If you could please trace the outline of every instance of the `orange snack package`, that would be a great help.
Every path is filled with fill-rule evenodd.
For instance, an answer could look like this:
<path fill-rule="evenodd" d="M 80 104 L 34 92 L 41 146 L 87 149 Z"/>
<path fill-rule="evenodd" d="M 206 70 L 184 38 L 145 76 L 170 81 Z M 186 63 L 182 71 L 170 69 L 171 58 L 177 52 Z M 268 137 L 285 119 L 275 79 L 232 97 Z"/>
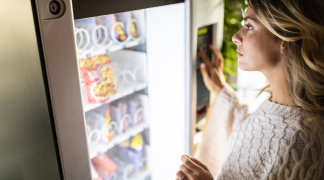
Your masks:
<path fill-rule="evenodd" d="M 111 140 L 114 135 L 114 128 L 117 128 L 113 126 L 112 127 L 110 112 L 109 106 L 106 111 L 105 120 L 105 127 L 107 130 L 106 134 L 105 134 L 107 138 L 107 143 L 110 143 Z"/>

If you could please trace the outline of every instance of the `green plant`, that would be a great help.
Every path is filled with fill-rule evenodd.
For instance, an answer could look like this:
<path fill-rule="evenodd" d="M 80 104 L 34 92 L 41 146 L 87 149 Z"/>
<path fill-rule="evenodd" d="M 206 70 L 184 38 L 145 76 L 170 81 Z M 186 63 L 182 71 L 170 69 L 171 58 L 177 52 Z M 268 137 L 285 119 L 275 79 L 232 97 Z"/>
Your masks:
<path fill-rule="evenodd" d="M 241 22 L 243 21 L 243 13 L 247 6 L 247 3 L 243 0 L 224 0 L 225 5 L 224 6 L 224 24 L 223 39 L 223 43 L 221 51 L 223 55 L 224 59 L 224 66 L 223 71 L 227 82 L 235 89 L 236 89 L 236 82 L 230 82 L 230 76 L 233 76 L 232 77 L 237 75 L 237 67 L 236 46 L 232 41 L 232 37 L 242 26 Z"/>

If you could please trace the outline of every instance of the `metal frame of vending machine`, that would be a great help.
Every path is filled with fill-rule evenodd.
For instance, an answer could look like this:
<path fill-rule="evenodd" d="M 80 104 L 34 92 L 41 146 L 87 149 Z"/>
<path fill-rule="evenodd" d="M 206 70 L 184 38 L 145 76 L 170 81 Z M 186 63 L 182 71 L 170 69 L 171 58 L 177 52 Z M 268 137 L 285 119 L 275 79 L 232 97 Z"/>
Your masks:
<path fill-rule="evenodd" d="M 223 31 L 224 7 L 224 0 L 191 0 L 190 3 L 190 45 L 188 54 L 190 63 L 187 64 L 186 71 L 186 82 L 188 87 L 186 94 L 186 117 L 190 123 L 186 129 L 187 131 L 186 136 L 187 140 L 189 147 L 185 148 L 189 150 L 191 155 L 194 155 L 194 149 L 193 147 L 194 137 L 196 133 L 197 113 L 198 110 L 197 107 L 200 104 L 197 104 L 200 100 L 197 95 L 197 90 L 205 88 L 202 79 L 197 78 L 199 71 L 199 63 L 197 59 L 198 54 L 197 51 L 201 44 L 207 45 L 209 42 L 215 46 L 220 49 L 222 45 Z M 203 41 L 207 39 L 207 43 L 202 43 L 198 41 L 198 36 L 205 35 L 208 37 L 204 37 Z M 207 111 L 209 102 L 200 105 L 205 106 L 203 110 Z M 213 99 L 213 94 L 210 94 L 210 99 Z M 203 49 L 207 50 L 209 48 L 205 46 Z M 210 52 L 205 52 L 210 55 Z M 204 87 L 199 87 L 200 84 Z"/>
<path fill-rule="evenodd" d="M 148 0 L 136 1 L 125 0 L 121 1 L 111 1 L 98 0 L 94 1 L 76 0 L 36 0 L 38 22 L 36 26 L 39 30 L 41 40 L 40 45 L 43 50 L 44 59 L 57 138 L 63 177 L 67 179 L 91 179 L 89 155 L 87 140 L 86 129 L 80 81 L 75 42 L 74 21 L 75 17 L 83 18 L 146 8 L 147 44 L 148 74 L 148 89 L 150 105 L 150 139 L 152 150 L 150 163 L 153 179 L 168 179 L 173 178 L 181 162 L 179 157 L 190 150 L 186 149 L 185 134 L 186 123 L 185 116 L 185 76 L 186 60 L 185 51 L 187 52 L 185 44 L 187 23 L 185 25 L 186 7 L 188 1 L 174 0 L 160 0 L 152 1 Z M 183 3 L 172 5 L 166 5 L 180 2 Z M 178 76 L 171 76 L 174 72 Z"/>

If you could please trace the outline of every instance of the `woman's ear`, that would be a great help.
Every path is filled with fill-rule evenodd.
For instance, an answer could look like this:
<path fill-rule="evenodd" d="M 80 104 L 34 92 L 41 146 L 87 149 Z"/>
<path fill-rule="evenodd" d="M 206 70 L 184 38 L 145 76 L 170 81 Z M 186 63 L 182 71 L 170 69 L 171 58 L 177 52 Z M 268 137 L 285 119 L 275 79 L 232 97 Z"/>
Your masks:
<path fill-rule="evenodd" d="M 282 55 L 284 51 L 285 41 L 282 40 L 280 44 L 280 52 Z"/>

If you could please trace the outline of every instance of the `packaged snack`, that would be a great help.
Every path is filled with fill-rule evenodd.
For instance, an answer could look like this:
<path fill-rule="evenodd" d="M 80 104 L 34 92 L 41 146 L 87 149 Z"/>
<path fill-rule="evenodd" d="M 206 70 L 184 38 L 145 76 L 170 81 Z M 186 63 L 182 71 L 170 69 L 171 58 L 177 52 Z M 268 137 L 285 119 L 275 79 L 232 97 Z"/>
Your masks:
<path fill-rule="evenodd" d="M 127 34 L 125 32 L 125 28 L 123 23 L 119 22 L 117 22 L 116 15 L 114 14 L 109 15 L 104 16 L 105 18 L 105 20 L 109 27 L 111 31 L 110 32 L 111 39 L 113 39 L 115 43 L 119 44 L 120 43 L 125 42 L 127 39 Z"/>
<path fill-rule="evenodd" d="M 105 54 L 106 55 L 92 56 L 94 57 L 79 60 L 79 65 L 82 73 L 83 81 L 85 84 L 85 88 L 87 96 L 88 103 L 93 103 L 104 102 L 117 93 L 117 87 L 115 77 L 115 75 L 109 55 Z"/>
<path fill-rule="evenodd" d="M 97 167 L 96 169 L 99 175 L 102 179 L 103 180 L 117 180 L 118 178 L 118 174 L 115 172 L 111 174 L 108 173 L 108 172 L 101 168 L 97 166 Z"/>
<path fill-rule="evenodd" d="M 91 164 L 91 170 L 92 180 L 103 180 L 97 171 L 96 168 L 95 169 L 92 163 Z"/>
<path fill-rule="evenodd" d="M 111 140 L 114 134 L 114 129 L 116 128 L 117 124 L 115 122 L 111 121 L 110 110 L 109 106 L 106 111 L 105 120 L 105 126 L 106 132 L 105 136 L 107 137 L 107 142 L 108 144 Z"/>
<path fill-rule="evenodd" d="M 133 137 L 132 141 L 128 150 L 128 154 L 130 163 L 133 164 L 134 168 L 134 171 L 141 171 L 144 167 L 145 163 L 145 159 L 143 156 L 143 149 L 144 145 L 142 136 L 140 135 L 142 134 L 137 134 L 137 135 Z"/>
<path fill-rule="evenodd" d="M 143 142 L 141 139 L 140 135 L 136 135 L 138 136 L 134 137 L 131 143 L 129 142 L 131 141 L 127 140 L 117 146 L 118 148 L 116 152 L 116 154 L 119 160 L 121 165 L 120 167 L 122 168 L 119 173 L 123 173 L 123 178 L 126 179 L 132 174 L 136 173 L 140 173 L 140 171 L 144 169 L 145 157 L 141 156 L 143 155 L 143 150 L 141 150 L 143 147 Z M 136 150 L 133 149 L 135 148 Z"/>
<path fill-rule="evenodd" d="M 108 175 L 112 175 L 117 169 L 118 168 L 116 164 L 115 164 L 105 153 L 100 156 L 102 157 L 95 156 L 97 157 L 92 158 L 91 161 L 98 167 L 104 170 L 110 174 Z"/>
<path fill-rule="evenodd" d="M 118 147 L 118 151 L 115 153 L 117 153 L 117 157 L 127 164 L 129 161 L 128 154 L 127 156 L 128 152 L 128 149 L 130 145 L 130 144 L 129 140 L 125 140 L 124 142 L 119 144 Z"/>
<path fill-rule="evenodd" d="M 110 106 L 110 110 L 112 121 L 115 121 L 118 127 L 116 130 L 117 135 L 118 134 L 122 134 L 128 127 L 131 120 L 131 116 L 128 114 L 127 105 L 127 100 L 126 98 L 122 98 L 122 99 L 116 102 L 111 103 Z"/>
<path fill-rule="evenodd" d="M 131 96 L 130 97 L 127 102 L 128 110 L 129 113 L 131 117 L 131 121 L 130 126 L 134 127 L 135 126 L 140 122 L 141 122 L 143 117 L 143 112 L 142 114 L 143 109 L 140 100 L 139 95 L 136 93 Z"/>
<path fill-rule="evenodd" d="M 127 33 L 129 36 L 130 34 L 133 39 L 134 39 L 138 37 L 137 32 L 136 22 L 133 18 L 132 12 L 122 12 L 124 13 L 120 13 L 116 14 L 116 17 L 118 21 L 122 22 L 126 25 Z"/>

